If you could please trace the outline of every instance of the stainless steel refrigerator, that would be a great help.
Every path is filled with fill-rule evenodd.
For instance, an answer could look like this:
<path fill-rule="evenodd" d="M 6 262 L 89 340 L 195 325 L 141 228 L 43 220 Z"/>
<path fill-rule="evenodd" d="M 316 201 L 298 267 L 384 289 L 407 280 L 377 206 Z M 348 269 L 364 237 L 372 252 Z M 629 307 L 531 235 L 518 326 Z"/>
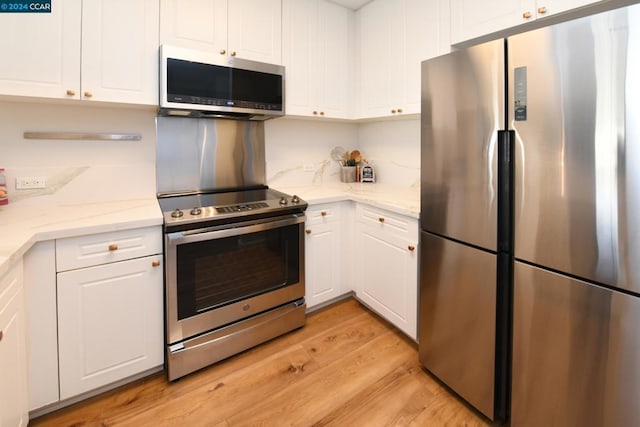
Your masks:
<path fill-rule="evenodd" d="M 489 419 L 510 419 L 511 426 L 609 426 L 640 425 L 640 234 L 640 5 L 634 5 L 468 48 L 422 63 L 421 236 L 419 356 L 423 366 Z"/>

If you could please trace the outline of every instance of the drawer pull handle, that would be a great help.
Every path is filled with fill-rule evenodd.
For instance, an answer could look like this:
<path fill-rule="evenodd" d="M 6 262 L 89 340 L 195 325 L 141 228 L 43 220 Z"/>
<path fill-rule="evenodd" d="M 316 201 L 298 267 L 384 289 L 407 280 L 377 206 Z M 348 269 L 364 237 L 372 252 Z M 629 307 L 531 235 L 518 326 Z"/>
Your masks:
<path fill-rule="evenodd" d="M 159 260 L 155 260 L 153 261 L 152 262 L 152 267 L 158 267 L 160 266 L 160 262 Z"/>
<path fill-rule="evenodd" d="M 305 230 L 306 234 L 310 235 L 311 233 L 312 235 L 312 231 L 311 229 L 307 229 Z"/>
<path fill-rule="evenodd" d="M 380 223 L 384 223 L 385 219 L 384 217 L 379 217 L 378 220 Z"/>
<path fill-rule="evenodd" d="M 408 248 L 409 251 L 413 252 L 415 250 L 415 246 L 411 245 L 409 245 Z"/>
<path fill-rule="evenodd" d="M 326 215 L 327 217 L 327 212 L 326 211 L 322 211 L 321 214 L 321 216 L 325 217 Z"/>
<path fill-rule="evenodd" d="M 116 244 L 111 244 L 108 246 L 108 250 L 110 251 L 114 251 L 118 250 L 118 245 Z"/>

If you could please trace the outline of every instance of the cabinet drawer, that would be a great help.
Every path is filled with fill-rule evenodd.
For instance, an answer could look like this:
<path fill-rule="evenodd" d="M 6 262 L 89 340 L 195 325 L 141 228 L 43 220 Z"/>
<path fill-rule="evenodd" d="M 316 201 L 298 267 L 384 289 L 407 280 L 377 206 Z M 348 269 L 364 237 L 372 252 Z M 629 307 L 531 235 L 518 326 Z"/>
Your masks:
<path fill-rule="evenodd" d="M 103 233 L 56 240 L 56 262 L 57 272 L 114 262 L 133 258 L 162 253 L 162 227 L 149 227 L 145 228 Z"/>
<path fill-rule="evenodd" d="M 314 206 L 308 208 L 306 212 L 306 225 L 312 225 L 323 224 L 340 220 L 341 214 L 341 204 L 323 204 Z"/>
<path fill-rule="evenodd" d="M 356 208 L 356 220 L 364 224 L 374 225 L 381 229 L 386 231 L 408 239 L 417 241 L 418 237 L 418 225 L 416 219 L 408 217 L 382 209 L 359 203 Z"/>

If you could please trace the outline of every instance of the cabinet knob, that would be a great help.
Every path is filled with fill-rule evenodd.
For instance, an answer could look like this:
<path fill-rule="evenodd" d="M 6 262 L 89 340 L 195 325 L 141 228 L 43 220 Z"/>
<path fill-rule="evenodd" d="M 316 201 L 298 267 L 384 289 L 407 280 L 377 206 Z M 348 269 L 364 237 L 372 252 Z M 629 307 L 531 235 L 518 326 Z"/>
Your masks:
<path fill-rule="evenodd" d="M 324 116 L 325 113 L 322 111 L 320 113 L 321 116 Z"/>
<path fill-rule="evenodd" d="M 327 213 L 326 211 L 322 211 L 321 214 L 322 217 L 324 217 L 328 214 Z"/>
<path fill-rule="evenodd" d="M 312 231 L 311 229 L 307 229 L 305 230 L 306 234 L 310 235 L 311 233 L 312 235 Z"/>
<path fill-rule="evenodd" d="M 522 13 L 522 17 L 525 19 L 530 19 L 532 15 L 531 12 L 527 12 L 529 11 Z"/>
<path fill-rule="evenodd" d="M 2 341 L 3 337 L 3 332 L 4 331 L 0 330 L 0 341 Z"/>
<path fill-rule="evenodd" d="M 84 97 L 89 98 L 90 98 L 94 95 L 91 92 L 87 91 L 84 92 Z"/>
<path fill-rule="evenodd" d="M 75 96 L 76 92 L 73 90 L 69 90 L 71 89 L 67 90 L 66 91 L 66 95 L 69 96 Z"/>
<path fill-rule="evenodd" d="M 160 262 L 159 260 L 153 260 L 152 263 L 152 267 L 159 267 L 161 263 Z"/>
<path fill-rule="evenodd" d="M 110 251 L 114 251 L 118 250 L 118 245 L 116 244 L 111 244 L 108 246 L 108 250 Z"/>
<path fill-rule="evenodd" d="M 232 51 L 230 54 L 230 56 L 235 57 L 236 55 L 236 51 Z"/>
<path fill-rule="evenodd" d="M 317 115 L 319 113 L 317 111 L 313 111 L 312 113 L 313 115 Z"/>
<path fill-rule="evenodd" d="M 538 14 L 545 14 L 547 11 L 546 7 L 542 6 L 537 9 Z"/>
<path fill-rule="evenodd" d="M 409 245 L 408 248 L 409 251 L 412 252 L 415 250 L 415 246 L 411 245 Z"/>
<path fill-rule="evenodd" d="M 397 111 L 398 113 L 402 113 L 403 112 L 402 108 L 398 108 Z"/>
<path fill-rule="evenodd" d="M 392 109 L 391 112 L 392 114 L 396 114 L 397 111 L 394 109 Z"/>
<path fill-rule="evenodd" d="M 385 219 L 384 217 L 379 217 L 378 220 L 380 223 L 384 223 Z"/>
<path fill-rule="evenodd" d="M 222 49 L 218 52 L 222 55 L 226 54 L 226 50 L 224 49 Z"/>

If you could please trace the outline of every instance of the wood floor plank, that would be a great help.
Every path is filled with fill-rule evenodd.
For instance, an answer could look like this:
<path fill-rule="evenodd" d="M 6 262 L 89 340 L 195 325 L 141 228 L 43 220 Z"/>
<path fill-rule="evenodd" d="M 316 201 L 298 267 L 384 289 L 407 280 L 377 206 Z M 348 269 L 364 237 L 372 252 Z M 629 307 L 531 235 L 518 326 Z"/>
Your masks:
<path fill-rule="evenodd" d="M 30 426 L 116 426 L 120 427 L 171 426 L 349 426 L 485 426 L 490 425 L 425 373 L 419 365 L 416 344 L 353 299 L 349 299 L 309 315 L 307 324 L 302 328 L 171 383 L 160 373 L 31 421 Z"/>

